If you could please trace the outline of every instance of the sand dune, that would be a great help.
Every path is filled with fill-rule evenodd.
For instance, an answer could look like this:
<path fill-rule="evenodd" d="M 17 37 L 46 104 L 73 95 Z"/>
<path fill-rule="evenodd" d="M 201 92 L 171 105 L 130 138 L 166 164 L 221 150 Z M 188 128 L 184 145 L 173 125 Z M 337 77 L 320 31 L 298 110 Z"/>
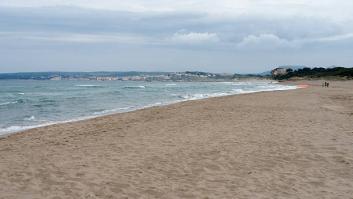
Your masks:
<path fill-rule="evenodd" d="M 185 102 L 167 106 L 150 108 L 129 113 L 118 114 L 72 123 L 54 125 L 30 130 L 0 139 L 0 198 L 173 198 L 352 198 L 353 194 L 353 81 L 331 82 L 332 88 L 321 88 L 321 82 L 303 82 L 311 85 L 304 89 L 238 95 Z"/>

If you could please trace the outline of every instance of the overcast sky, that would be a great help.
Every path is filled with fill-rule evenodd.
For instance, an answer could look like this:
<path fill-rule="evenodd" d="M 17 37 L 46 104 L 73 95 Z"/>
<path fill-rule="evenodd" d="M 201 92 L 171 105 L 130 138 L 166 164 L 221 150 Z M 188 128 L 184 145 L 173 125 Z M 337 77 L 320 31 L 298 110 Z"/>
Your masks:
<path fill-rule="evenodd" d="M 353 66 L 353 1 L 347 0 L 216 0 L 76 0 L 0 0 L 0 72 L 37 71 L 126 71 L 130 70 L 149 71 L 174 71 L 197 70 L 213 72 L 247 73 L 262 72 L 281 65 L 331 66 L 332 65 Z"/>

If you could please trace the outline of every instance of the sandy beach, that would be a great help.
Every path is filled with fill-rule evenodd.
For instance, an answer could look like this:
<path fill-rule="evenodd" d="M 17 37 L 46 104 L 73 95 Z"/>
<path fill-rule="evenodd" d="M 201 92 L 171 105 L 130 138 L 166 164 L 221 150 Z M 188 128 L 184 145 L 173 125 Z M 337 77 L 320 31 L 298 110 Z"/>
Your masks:
<path fill-rule="evenodd" d="M 353 81 L 332 81 L 329 88 L 321 88 L 322 81 L 307 81 L 294 84 L 308 84 L 309 88 L 286 91 L 267 92 L 229 96 L 184 102 L 166 106 L 149 108 L 128 113 L 111 115 L 83 121 L 49 126 L 30 130 L 0 138 L 0 198 L 16 199 L 43 198 L 49 199 L 72 198 L 266 198 L 353 198 Z"/>

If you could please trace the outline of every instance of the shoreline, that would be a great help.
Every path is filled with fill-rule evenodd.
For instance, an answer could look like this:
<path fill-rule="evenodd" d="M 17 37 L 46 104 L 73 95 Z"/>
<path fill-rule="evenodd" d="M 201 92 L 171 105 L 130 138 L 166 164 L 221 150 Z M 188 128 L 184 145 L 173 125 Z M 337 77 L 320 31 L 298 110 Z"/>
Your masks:
<path fill-rule="evenodd" d="M 353 113 L 353 82 L 332 82 L 331 88 L 321 88 L 321 81 L 311 82 L 295 82 L 299 84 L 311 84 L 308 88 L 277 92 L 263 92 L 240 95 L 235 95 L 183 102 L 160 107 L 154 107 L 121 114 L 110 115 L 76 122 L 54 125 L 28 130 L 24 133 L 13 134 L 0 140 L 0 198 L 176 198 L 330 198 L 350 198 L 353 194 L 353 129 L 352 125 Z"/>
<path fill-rule="evenodd" d="M 161 107 L 168 106 L 174 104 L 181 103 L 189 101 L 194 101 L 207 99 L 231 96 L 249 94 L 265 92 L 287 91 L 290 90 L 300 89 L 297 84 L 291 85 L 290 85 L 283 83 L 279 83 L 285 86 L 296 86 L 296 88 L 292 88 L 283 90 L 272 90 L 256 91 L 252 91 L 240 93 L 234 93 L 236 94 L 231 93 L 223 95 L 206 97 L 195 99 L 186 99 L 168 102 L 160 104 L 153 104 L 141 107 L 135 108 L 134 108 L 130 110 L 119 112 L 113 111 L 109 113 L 96 115 L 86 116 L 60 121 L 56 121 L 30 126 L 16 126 L 14 127 L 24 128 L 20 130 L 18 130 L 0 131 L 0 138 L 3 138 L 9 136 L 13 134 L 23 133 L 26 131 L 39 128 L 55 125 L 57 125 L 69 123 L 73 123 L 81 121 L 89 120 L 101 117 L 109 116 L 112 115 L 128 113 L 155 107 Z"/>

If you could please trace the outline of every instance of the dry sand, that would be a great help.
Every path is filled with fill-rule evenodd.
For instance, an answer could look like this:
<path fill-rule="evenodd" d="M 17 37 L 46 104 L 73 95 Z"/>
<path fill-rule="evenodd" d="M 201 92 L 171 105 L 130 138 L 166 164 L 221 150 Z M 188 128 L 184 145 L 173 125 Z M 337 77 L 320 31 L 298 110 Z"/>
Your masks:
<path fill-rule="evenodd" d="M 353 81 L 331 82 L 332 88 L 321 88 L 321 82 L 305 82 L 312 85 L 305 89 L 240 95 L 185 102 L 163 107 L 156 107 L 129 113 L 119 114 L 78 122 L 48 126 L 11 135 L 0 140 L 0 198 L 160 198 L 353 198 Z"/>

